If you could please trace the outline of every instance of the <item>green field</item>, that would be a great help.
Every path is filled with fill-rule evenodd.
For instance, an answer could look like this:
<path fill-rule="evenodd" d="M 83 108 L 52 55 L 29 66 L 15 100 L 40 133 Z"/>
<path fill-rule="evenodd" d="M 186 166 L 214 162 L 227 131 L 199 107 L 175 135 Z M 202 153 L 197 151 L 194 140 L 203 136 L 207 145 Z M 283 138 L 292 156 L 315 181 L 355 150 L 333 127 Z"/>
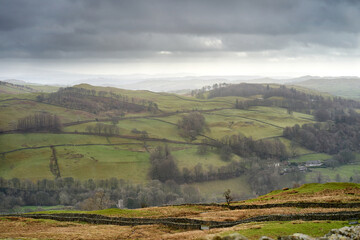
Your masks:
<path fill-rule="evenodd" d="M 58 162 L 62 177 L 71 177 L 83 180 L 92 178 L 93 179 L 106 179 L 110 176 L 120 179 L 126 179 L 136 183 L 140 183 L 146 181 L 148 178 L 147 174 L 150 165 L 149 160 L 149 154 L 142 149 L 133 149 L 131 151 L 121 146 L 92 146 L 86 147 L 61 147 L 57 148 Z"/>
<path fill-rule="evenodd" d="M 243 230 L 236 231 L 251 240 L 254 239 L 258 239 L 264 236 L 270 237 L 275 239 L 279 236 L 284 236 L 291 235 L 295 233 L 302 233 L 314 237 L 321 237 L 328 233 L 332 229 L 337 228 L 341 228 L 345 226 L 348 226 L 348 222 L 344 221 L 312 221 L 308 222 L 302 221 L 292 221 L 288 222 L 275 222 L 259 223 L 255 223 L 247 224 Z M 235 232 L 226 232 L 221 235 L 225 236 Z"/>
<path fill-rule="evenodd" d="M 315 153 L 313 154 L 308 154 L 297 157 L 289 160 L 291 162 L 301 163 L 309 161 L 320 160 L 326 160 L 331 159 L 331 156 L 327 154 L 319 153 Z"/>
<path fill-rule="evenodd" d="M 202 155 L 197 154 L 197 148 L 198 147 L 186 145 L 188 146 L 181 145 L 177 145 L 177 149 L 173 149 L 172 151 L 172 155 L 174 156 L 179 167 L 181 169 L 184 167 L 191 169 L 196 165 L 200 163 L 205 171 L 206 170 L 207 170 L 210 165 L 214 167 L 219 167 L 227 165 L 228 163 L 221 160 L 219 154 L 218 154 L 212 150 L 209 150 L 206 154 Z M 237 160 L 241 159 L 239 157 L 234 155 L 232 160 Z"/>
<path fill-rule="evenodd" d="M 138 98 L 149 100 L 158 103 L 159 108 L 164 111 L 170 112 L 196 109 L 199 110 L 203 110 L 217 108 L 226 108 L 231 107 L 235 102 L 220 100 L 211 100 L 209 101 L 196 99 L 189 97 L 166 93 L 160 93 L 152 92 L 144 90 L 139 90 L 135 91 L 131 90 L 120 89 L 108 87 L 96 87 L 86 84 L 81 84 L 76 86 L 81 88 L 98 90 L 107 91 L 111 91 L 117 94 L 125 95 L 129 97 L 129 98 L 133 97 Z"/>
<path fill-rule="evenodd" d="M 107 144 L 108 142 L 105 137 L 95 136 L 68 134 L 62 134 L 40 133 L 27 133 L 25 134 L 4 134 L 0 135 L 0 152 L 5 152 L 10 151 L 15 149 L 24 148 L 45 146 L 67 144 Z M 27 149 L 23 151 L 28 151 Z"/>
<path fill-rule="evenodd" d="M 326 181 L 336 181 L 337 179 L 337 175 L 341 176 L 340 177 L 340 181 L 350 181 L 350 177 L 356 175 L 360 176 L 360 163 L 355 163 L 357 164 L 345 165 L 333 168 L 335 169 L 329 168 L 319 168 L 313 169 L 311 173 L 308 173 L 306 177 L 307 181 L 311 182 L 316 181 L 317 178 L 319 173 L 322 175 L 322 179 Z"/>
<path fill-rule="evenodd" d="M 46 112 L 58 115 L 63 123 L 70 122 L 74 122 L 89 119 L 95 119 L 95 115 L 90 113 L 78 110 L 69 109 L 58 106 L 31 101 L 23 100 L 12 100 L 10 101 L 4 101 L 0 102 L 0 111 L 1 115 L 0 122 L 0 129 L 5 130 L 11 130 L 16 128 L 17 119 L 23 118 L 31 114 Z"/>
<path fill-rule="evenodd" d="M 317 91 L 329 93 L 338 96 L 346 97 L 349 98 L 360 99 L 360 86 L 359 79 L 355 78 L 337 78 L 333 79 L 321 79 L 309 80 L 297 83 L 295 84 L 308 88 L 313 89 Z"/>
<path fill-rule="evenodd" d="M 53 179 L 54 177 L 50 170 L 49 165 L 51 154 L 51 148 L 46 148 L 44 149 L 36 149 L 24 151 L 20 151 L 4 155 L 2 155 L 1 159 L 0 176 L 6 179 L 16 178 L 21 178 L 35 180 L 39 180 L 45 178 L 49 179 Z"/>

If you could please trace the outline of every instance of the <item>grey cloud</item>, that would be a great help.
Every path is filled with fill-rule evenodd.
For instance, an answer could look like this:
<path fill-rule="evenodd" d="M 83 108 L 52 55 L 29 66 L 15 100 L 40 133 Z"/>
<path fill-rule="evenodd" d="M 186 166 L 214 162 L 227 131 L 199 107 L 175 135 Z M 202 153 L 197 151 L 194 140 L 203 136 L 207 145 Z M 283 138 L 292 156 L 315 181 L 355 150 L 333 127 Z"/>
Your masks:
<path fill-rule="evenodd" d="M 59 1 L 37 0 L 32 1 L 22 0 L 2 0 L 0 10 L 0 57 L 125 57 L 153 57 L 161 51 L 170 51 L 180 53 L 190 53 L 215 52 L 279 50 L 296 45 L 317 45 L 332 48 L 358 48 L 360 25 L 360 2 L 355 0 L 340 1 L 332 0 L 307 0 L 299 1 L 277 0 L 272 1 L 264 0 L 241 1 L 189 0 L 178 1 L 172 0 L 118 0 L 65 0 Z"/>

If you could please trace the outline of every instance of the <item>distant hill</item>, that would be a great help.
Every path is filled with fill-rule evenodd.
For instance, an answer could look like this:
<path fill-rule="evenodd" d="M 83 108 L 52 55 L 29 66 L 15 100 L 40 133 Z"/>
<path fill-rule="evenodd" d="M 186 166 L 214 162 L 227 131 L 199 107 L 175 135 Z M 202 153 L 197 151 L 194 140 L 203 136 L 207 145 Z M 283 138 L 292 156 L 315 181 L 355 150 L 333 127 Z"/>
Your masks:
<path fill-rule="evenodd" d="M 25 93 L 44 92 L 54 92 L 58 90 L 60 86 L 46 85 L 30 83 L 25 81 L 13 79 L 8 79 L 0 81 L 0 93 L 7 94 L 21 94 Z"/>
<path fill-rule="evenodd" d="M 321 92 L 325 92 L 338 96 L 357 99 L 360 99 L 360 78 L 355 78 L 347 77 L 345 78 L 331 78 L 313 79 L 309 79 L 304 81 L 293 83 L 296 84 L 296 85 L 316 90 Z"/>
<path fill-rule="evenodd" d="M 24 85 L 15 84 L 7 82 L 1 81 L 0 82 L 0 93 L 7 94 L 17 94 L 28 93 L 37 92 L 39 91 L 31 87 Z"/>

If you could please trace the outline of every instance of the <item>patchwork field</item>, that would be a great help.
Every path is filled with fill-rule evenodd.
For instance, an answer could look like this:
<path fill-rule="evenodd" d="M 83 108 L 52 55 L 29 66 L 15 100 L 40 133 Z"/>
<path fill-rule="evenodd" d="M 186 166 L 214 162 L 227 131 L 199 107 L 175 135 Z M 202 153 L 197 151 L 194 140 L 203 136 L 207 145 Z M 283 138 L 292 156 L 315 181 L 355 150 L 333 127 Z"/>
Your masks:
<path fill-rule="evenodd" d="M 4 133 L 0 135 L 0 151 L 2 162 L 0 166 L 0 176 L 7 179 L 16 177 L 34 180 L 45 178 L 55 179 L 49 168 L 52 153 L 50 147 L 54 147 L 61 176 L 82 180 L 112 178 L 125 179 L 135 183 L 147 183 L 150 179 L 148 173 L 151 165 L 149 159 L 150 153 L 158 146 L 168 145 L 180 171 L 188 167 L 193 173 L 195 166 L 200 164 L 204 172 L 226 166 L 231 162 L 222 161 L 220 150 L 209 147 L 204 155 L 198 154 L 198 145 L 205 139 L 222 139 L 223 137 L 240 134 L 255 140 L 266 139 L 270 140 L 279 139 L 285 146 L 290 156 L 289 162 L 298 164 L 313 160 L 325 160 L 330 159 L 334 156 L 314 152 L 301 146 L 295 142 L 282 137 L 284 127 L 316 122 L 314 116 L 294 111 L 290 113 L 284 108 L 277 107 L 253 106 L 246 110 L 234 109 L 235 100 L 245 101 L 262 97 L 255 95 L 248 98 L 230 96 L 207 99 L 198 99 L 191 97 L 165 93 L 158 93 L 147 91 L 134 91 L 112 88 L 95 87 L 90 85 L 83 84 L 75 87 L 93 90 L 110 92 L 131 98 L 136 98 L 153 101 L 158 105 L 159 109 L 157 113 L 144 111 L 140 112 L 127 112 L 118 118 L 118 122 L 111 122 L 112 117 L 120 112 L 110 111 L 105 113 L 93 114 L 88 112 L 42 103 L 36 101 L 36 93 L 1 95 L 0 110 L 0 129 L 5 131 L 16 129 L 17 120 L 31 114 L 44 112 L 58 115 L 64 126 L 60 133 L 38 132 L 21 133 L 13 132 Z M 214 199 L 221 199 L 225 184 L 240 197 L 245 197 L 253 194 L 248 187 L 245 179 L 241 177 L 231 179 L 208 182 L 192 183 L 191 185 L 200 190 L 207 197 Z M 178 123 L 183 117 L 196 109 L 204 116 L 207 128 L 202 134 L 191 140 L 180 135 Z M 338 173 L 341 180 L 348 180 L 350 176 L 357 174 L 356 169 L 357 165 L 348 165 L 335 168 L 336 174 L 330 169 L 316 169 L 306 174 L 306 181 L 313 181 L 320 173 L 328 180 L 339 180 Z M 118 126 L 120 136 L 111 136 L 89 134 L 87 128 L 96 126 L 100 122 L 109 126 Z M 241 157 L 231 154 L 231 161 L 241 161 Z"/>

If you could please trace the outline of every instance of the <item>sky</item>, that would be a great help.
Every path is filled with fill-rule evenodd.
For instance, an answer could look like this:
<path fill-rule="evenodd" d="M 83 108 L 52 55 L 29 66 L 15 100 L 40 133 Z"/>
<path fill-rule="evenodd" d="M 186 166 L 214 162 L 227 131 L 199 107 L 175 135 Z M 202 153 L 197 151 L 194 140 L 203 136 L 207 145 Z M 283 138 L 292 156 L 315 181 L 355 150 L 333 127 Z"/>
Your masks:
<path fill-rule="evenodd" d="M 222 75 L 289 76 L 293 77 L 305 75 L 330 76 L 360 76 L 360 1 L 356 0 L 235 0 L 91 0 L 63 0 L 59 1 L 39 0 L 0 0 L 0 78 L 21 78 L 25 80 L 59 82 L 94 76 L 114 76 L 140 74 L 169 76 L 192 75 Z"/>

